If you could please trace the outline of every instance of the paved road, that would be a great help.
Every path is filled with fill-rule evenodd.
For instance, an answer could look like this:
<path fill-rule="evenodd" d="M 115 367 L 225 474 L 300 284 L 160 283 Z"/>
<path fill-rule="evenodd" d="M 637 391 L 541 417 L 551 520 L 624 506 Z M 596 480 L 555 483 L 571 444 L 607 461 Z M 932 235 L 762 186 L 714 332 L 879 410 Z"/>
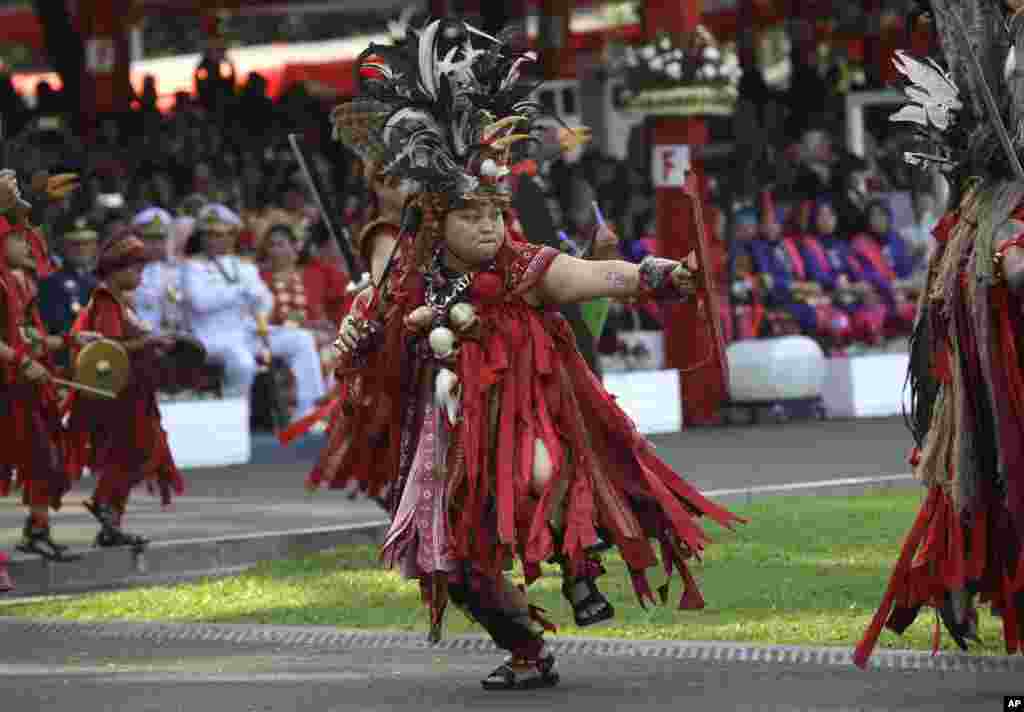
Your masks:
<path fill-rule="evenodd" d="M 702 489 L 726 489 L 813 481 L 852 476 L 900 475 L 910 471 L 905 461 L 912 441 L 900 417 L 884 419 L 817 421 L 748 427 L 700 428 L 678 433 L 651 437 L 661 455 L 667 462 Z M 301 497 L 298 489 L 323 440 L 309 437 L 295 448 L 281 448 L 262 435 L 254 444 L 253 464 L 209 470 L 197 470 L 187 473 L 190 495 L 243 497 L 264 491 Z"/>
<path fill-rule="evenodd" d="M 508 711 L 563 709 L 569 712 L 640 710 L 706 711 L 759 710 L 835 712 L 852 710 L 994 712 L 1002 709 L 1002 695 L 1022 693 L 1024 686 L 1020 672 L 948 672 L 877 670 L 863 672 L 847 665 L 751 663 L 607 656 L 562 656 L 558 664 L 564 681 L 557 688 L 531 692 L 486 692 L 477 682 L 501 661 L 496 653 L 348 647 L 344 649 L 196 641 L 81 639 L 62 633 L 41 633 L 27 640 L 0 621 L 0 698 L 5 712 L 90 712 L 97 710 L 132 712 L 169 712 L 207 710 L 222 712 L 389 712 L 401 710 Z"/>
<path fill-rule="evenodd" d="M 909 438 L 900 419 L 796 423 L 750 427 L 700 429 L 651 437 L 662 457 L 702 490 L 724 490 L 851 477 L 906 474 L 905 459 Z M 258 436 L 254 442 L 252 463 L 240 466 L 189 470 L 185 474 L 188 483 L 186 496 L 177 500 L 174 513 L 161 512 L 157 501 L 142 490 L 134 497 L 129 516 L 133 530 L 156 539 L 180 539 L 218 535 L 322 527 L 379 519 L 383 514 L 372 501 L 350 501 L 344 492 L 325 490 L 309 496 L 302 483 L 323 443 L 323 438 L 307 438 L 294 447 L 282 448 L 268 436 Z M 83 480 L 67 499 L 65 507 L 53 517 L 59 541 L 76 546 L 90 544 L 97 526 L 79 503 L 92 492 L 93 480 Z M 0 549 L 10 548 L 19 539 L 25 516 L 17 498 L 0 499 Z"/>

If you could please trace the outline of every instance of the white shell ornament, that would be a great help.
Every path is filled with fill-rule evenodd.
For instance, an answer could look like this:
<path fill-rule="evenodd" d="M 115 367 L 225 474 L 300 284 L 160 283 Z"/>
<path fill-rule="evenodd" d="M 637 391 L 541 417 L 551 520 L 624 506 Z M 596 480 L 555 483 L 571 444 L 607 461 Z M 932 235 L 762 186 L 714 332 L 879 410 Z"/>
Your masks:
<path fill-rule="evenodd" d="M 437 327 L 430 332 L 429 337 L 429 344 L 435 356 L 440 359 L 445 359 L 453 355 L 456 338 L 454 332 L 445 327 Z"/>
<path fill-rule="evenodd" d="M 449 317 L 454 327 L 461 332 L 465 331 L 473 327 L 477 322 L 477 316 L 474 308 L 470 303 L 460 302 L 451 307 L 449 313 Z"/>
<path fill-rule="evenodd" d="M 427 306 L 420 306 L 408 314 L 405 319 L 405 324 L 408 329 L 415 331 L 420 331 L 428 327 L 433 319 L 434 315 L 433 309 Z"/>
<path fill-rule="evenodd" d="M 450 425 L 455 425 L 458 417 L 462 390 L 457 374 L 446 368 L 442 368 L 438 371 L 435 382 L 435 402 L 445 415 Z"/>
<path fill-rule="evenodd" d="M 499 168 L 497 164 L 494 160 L 489 158 L 482 162 L 480 168 L 480 175 L 485 177 L 494 178 L 498 177 L 499 173 Z"/>

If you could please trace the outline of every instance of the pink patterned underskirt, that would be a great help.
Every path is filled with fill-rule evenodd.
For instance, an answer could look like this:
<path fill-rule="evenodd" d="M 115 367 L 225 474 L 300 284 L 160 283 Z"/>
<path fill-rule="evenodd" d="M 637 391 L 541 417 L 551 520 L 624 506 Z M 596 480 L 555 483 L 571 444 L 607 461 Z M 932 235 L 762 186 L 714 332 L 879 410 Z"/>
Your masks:
<path fill-rule="evenodd" d="M 385 538 L 382 555 L 385 565 L 391 568 L 399 566 L 403 577 L 417 579 L 435 572 L 453 572 L 455 568 L 451 555 L 446 506 L 445 456 L 447 451 L 447 431 L 432 400 L 427 399 L 422 428 L 411 467 L 396 514 Z"/>

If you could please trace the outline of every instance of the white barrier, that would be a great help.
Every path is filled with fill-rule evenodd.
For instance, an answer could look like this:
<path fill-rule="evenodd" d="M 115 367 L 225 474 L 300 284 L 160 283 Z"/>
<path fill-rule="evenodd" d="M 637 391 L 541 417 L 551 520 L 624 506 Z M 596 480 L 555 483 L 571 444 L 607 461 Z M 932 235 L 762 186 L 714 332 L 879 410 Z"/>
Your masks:
<path fill-rule="evenodd" d="M 825 357 L 820 347 L 814 340 L 804 336 L 788 336 L 777 338 L 735 341 L 727 347 L 727 357 L 729 368 L 729 397 L 735 403 L 769 402 L 779 400 L 811 399 L 820 396 L 828 371 Z"/>
<path fill-rule="evenodd" d="M 752 358 L 756 350 L 730 348 L 730 397 L 735 401 L 777 398 L 807 398 L 820 395 L 828 417 L 837 418 L 888 417 L 903 414 L 904 383 L 909 357 L 906 353 L 884 354 L 825 359 L 816 356 L 813 350 L 803 348 L 794 342 L 784 349 L 768 344 L 762 354 L 775 353 L 780 357 L 757 368 Z M 603 378 L 604 386 L 636 424 L 641 434 L 677 433 L 683 429 L 683 405 L 681 401 L 679 373 L 674 370 L 607 372 Z M 813 387 L 820 384 L 820 392 Z"/>
<path fill-rule="evenodd" d="M 882 417 L 899 415 L 903 412 L 904 386 L 909 360 L 909 353 L 892 353 L 828 359 L 828 369 L 822 394 L 828 417 Z"/>
<path fill-rule="evenodd" d="M 603 383 L 607 391 L 616 398 L 618 404 L 634 422 L 640 432 L 646 435 L 678 432 L 683 429 L 683 411 L 681 399 L 679 372 L 675 370 L 650 370 L 646 371 L 615 372 L 603 374 Z"/>
<path fill-rule="evenodd" d="M 219 400 L 166 401 L 159 403 L 164 428 L 167 432 L 170 449 L 180 469 L 247 464 L 251 457 L 251 442 L 249 418 L 249 404 L 247 400 L 239 398 Z"/>

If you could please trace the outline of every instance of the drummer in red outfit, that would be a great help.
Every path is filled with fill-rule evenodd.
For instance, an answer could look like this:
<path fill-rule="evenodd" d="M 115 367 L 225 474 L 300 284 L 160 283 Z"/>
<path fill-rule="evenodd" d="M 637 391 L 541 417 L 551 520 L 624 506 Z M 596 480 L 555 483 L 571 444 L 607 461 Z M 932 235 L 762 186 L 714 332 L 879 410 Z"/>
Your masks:
<path fill-rule="evenodd" d="M 135 313 L 130 294 L 139 284 L 147 255 L 146 246 L 132 230 L 124 229 L 101 246 L 97 270 L 100 283 L 95 289 L 89 304 L 80 314 L 72 331 L 90 330 L 120 343 L 130 356 L 131 372 L 129 383 L 113 401 L 76 397 L 72 405 L 69 428 L 77 446 L 72 465 L 88 465 L 97 475 L 97 484 L 92 499 L 85 505 L 102 526 L 95 543 L 98 547 L 140 546 L 146 543 L 145 538 L 123 532 L 121 524 L 131 490 L 145 480 L 158 487 L 164 505 L 169 505 L 173 494 L 183 494 L 184 483 L 169 448 L 156 398 L 156 390 L 175 387 L 175 383 L 186 378 L 166 356 L 174 344 L 174 337 L 156 335 Z"/>

